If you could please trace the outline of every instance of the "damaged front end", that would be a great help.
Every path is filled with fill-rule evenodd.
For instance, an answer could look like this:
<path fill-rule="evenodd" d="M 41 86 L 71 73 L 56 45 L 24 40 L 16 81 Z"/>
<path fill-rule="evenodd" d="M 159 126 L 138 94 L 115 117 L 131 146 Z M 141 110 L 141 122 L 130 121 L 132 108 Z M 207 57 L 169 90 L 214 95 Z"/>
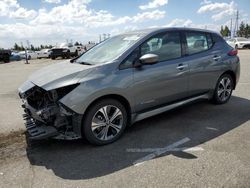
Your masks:
<path fill-rule="evenodd" d="M 75 139 L 81 138 L 81 125 L 82 115 L 76 113 L 61 103 L 59 101 L 79 85 L 80 84 L 76 84 L 51 90 L 48 91 L 30 82 L 23 85 L 19 90 L 19 95 L 23 102 L 24 113 L 23 117 L 26 122 L 25 124 L 31 139 L 35 139 L 37 140 L 49 138 L 64 139 L 70 140 Z"/>

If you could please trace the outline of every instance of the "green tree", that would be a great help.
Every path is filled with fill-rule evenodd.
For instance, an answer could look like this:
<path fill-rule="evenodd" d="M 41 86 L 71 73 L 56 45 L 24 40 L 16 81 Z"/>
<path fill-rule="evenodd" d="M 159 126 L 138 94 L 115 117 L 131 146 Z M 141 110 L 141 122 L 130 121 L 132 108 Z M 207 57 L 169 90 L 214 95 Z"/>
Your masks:
<path fill-rule="evenodd" d="M 31 43 L 30 49 L 33 51 L 36 49 L 34 47 Z"/>
<path fill-rule="evenodd" d="M 246 29 L 245 31 L 246 27 L 244 23 L 245 22 L 241 22 L 239 29 L 237 33 L 238 36 L 241 37 L 245 37 L 245 33 Z"/>
<path fill-rule="evenodd" d="M 246 38 L 250 37 L 250 25 L 246 24 L 245 31 L 245 36 Z"/>
<path fill-rule="evenodd" d="M 24 51 L 25 49 L 23 46 L 23 44 L 20 48 L 20 51 Z"/>
<path fill-rule="evenodd" d="M 14 50 L 19 51 L 20 50 L 20 46 L 16 43 L 14 45 Z"/>
<path fill-rule="evenodd" d="M 220 32 L 223 37 L 227 37 L 230 36 L 231 32 L 226 24 L 225 29 L 222 25 L 221 28 Z"/>
<path fill-rule="evenodd" d="M 227 25 L 226 24 L 224 31 L 225 29 L 225 34 L 226 36 L 230 36 L 231 35 L 231 31 L 229 29 Z"/>

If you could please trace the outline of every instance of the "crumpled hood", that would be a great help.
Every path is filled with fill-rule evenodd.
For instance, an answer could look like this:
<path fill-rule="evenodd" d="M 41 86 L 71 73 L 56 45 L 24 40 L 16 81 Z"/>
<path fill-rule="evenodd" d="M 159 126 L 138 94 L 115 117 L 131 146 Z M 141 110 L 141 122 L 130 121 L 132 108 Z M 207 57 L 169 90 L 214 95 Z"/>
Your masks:
<path fill-rule="evenodd" d="M 63 62 L 51 65 L 43 68 L 35 72 L 29 77 L 29 81 L 40 87 L 41 87 L 46 90 L 49 90 L 74 84 L 78 82 L 80 78 L 81 77 L 85 76 L 95 69 L 93 66 L 79 64 L 75 63 L 71 63 L 68 61 L 63 61 Z M 77 76 L 79 75 L 80 77 Z"/>

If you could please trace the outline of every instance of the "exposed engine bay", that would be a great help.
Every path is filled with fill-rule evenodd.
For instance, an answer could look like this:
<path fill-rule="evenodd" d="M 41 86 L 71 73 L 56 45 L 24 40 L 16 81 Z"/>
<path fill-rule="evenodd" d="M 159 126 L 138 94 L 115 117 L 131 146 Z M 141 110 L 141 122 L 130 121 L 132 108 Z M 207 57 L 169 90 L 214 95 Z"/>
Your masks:
<path fill-rule="evenodd" d="M 75 88 L 78 85 L 69 86 L 47 91 L 42 88 L 35 86 L 23 93 L 20 92 L 19 94 L 23 102 L 23 106 L 25 114 L 23 116 L 27 130 L 30 135 L 31 139 L 43 139 L 52 137 L 59 139 L 77 139 L 81 137 L 81 132 L 80 128 L 82 115 L 77 114 L 62 104 L 58 101 L 62 98 Z"/>

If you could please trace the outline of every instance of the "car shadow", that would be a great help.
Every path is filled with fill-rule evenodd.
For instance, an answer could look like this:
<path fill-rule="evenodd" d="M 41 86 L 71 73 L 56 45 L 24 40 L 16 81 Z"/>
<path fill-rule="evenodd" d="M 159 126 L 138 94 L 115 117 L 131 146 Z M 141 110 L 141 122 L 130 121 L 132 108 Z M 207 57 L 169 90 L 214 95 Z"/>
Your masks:
<path fill-rule="evenodd" d="M 141 121 L 126 130 L 124 136 L 119 140 L 112 144 L 104 146 L 93 146 L 81 140 L 73 141 L 62 141 L 52 140 L 28 144 L 27 149 L 27 155 L 31 165 L 42 166 L 52 170 L 55 174 L 61 178 L 74 180 L 94 178 L 111 174 L 124 169 L 133 165 L 133 162 L 150 153 L 130 152 L 126 151 L 131 148 L 156 148 L 165 147 L 175 142 L 187 137 L 191 140 L 180 147 L 193 147 L 209 141 L 234 129 L 240 126 L 250 119 L 250 101 L 246 99 L 237 97 L 232 97 L 229 103 L 222 105 L 215 105 L 205 102 L 196 103 Z M 198 157 L 193 154 L 182 151 L 178 152 L 170 152 L 158 157 L 164 157 L 167 155 L 173 155 L 177 157 L 194 160 Z"/>

